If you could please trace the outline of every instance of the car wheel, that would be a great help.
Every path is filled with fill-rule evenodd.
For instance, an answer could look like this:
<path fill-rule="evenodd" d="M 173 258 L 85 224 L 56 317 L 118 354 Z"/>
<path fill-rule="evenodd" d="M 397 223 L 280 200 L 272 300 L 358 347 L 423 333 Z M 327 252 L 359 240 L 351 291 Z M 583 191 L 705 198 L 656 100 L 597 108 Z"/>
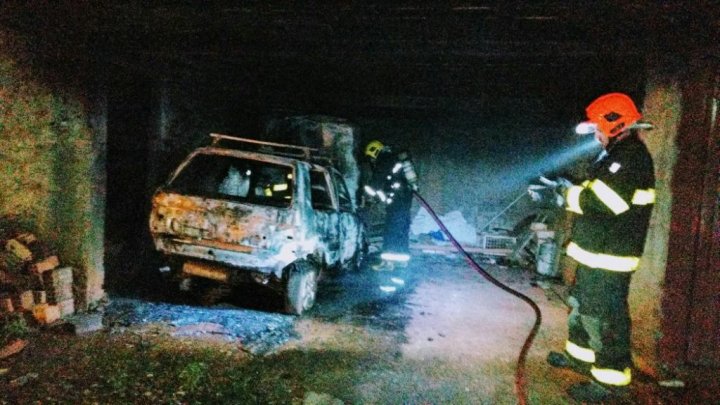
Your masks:
<path fill-rule="evenodd" d="M 317 292 L 318 282 L 318 272 L 316 268 L 307 261 L 299 261 L 292 264 L 289 269 L 286 289 L 285 306 L 286 312 L 293 314 L 300 315 L 314 305 Z"/>

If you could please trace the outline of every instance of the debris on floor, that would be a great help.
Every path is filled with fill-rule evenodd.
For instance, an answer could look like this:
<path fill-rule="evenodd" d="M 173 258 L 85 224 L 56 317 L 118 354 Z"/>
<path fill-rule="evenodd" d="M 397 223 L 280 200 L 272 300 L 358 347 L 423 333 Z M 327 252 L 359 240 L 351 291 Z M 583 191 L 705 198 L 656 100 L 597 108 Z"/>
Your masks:
<path fill-rule="evenodd" d="M 65 320 L 71 327 L 70 331 L 76 335 L 81 335 L 97 331 L 103 329 L 103 313 L 99 312 L 93 312 L 89 313 L 77 313 L 66 318 Z"/>
<path fill-rule="evenodd" d="M 239 341 L 246 350 L 253 354 L 265 354 L 279 347 L 297 335 L 294 329 L 294 317 L 290 315 L 241 309 L 229 306 L 199 307 L 195 306 L 148 302 L 129 298 L 117 298 L 112 300 L 105 311 L 105 322 L 111 328 L 121 328 L 140 324 L 163 323 L 174 326 L 174 336 L 194 336 L 211 334 L 229 341 Z"/>
<path fill-rule="evenodd" d="M 15 339 L 0 349 L 0 359 L 4 359 L 8 357 L 12 356 L 22 351 L 27 345 L 27 341 L 22 339 Z"/>
<path fill-rule="evenodd" d="M 27 374 L 12 380 L 9 382 L 9 386 L 13 387 L 17 387 L 22 386 L 34 380 L 38 379 L 39 375 L 38 373 L 29 373 Z"/>
<path fill-rule="evenodd" d="M 344 404 L 344 402 L 326 393 L 317 393 L 310 391 L 305 394 L 302 404 L 305 405 L 340 405 Z"/>
<path fill-rule="evenodd" d="M 461 212 L 456 210 L 440 216 L 441 221 L 459 243 L 464 244 L 475 245 L 477 241 L 477 237 L 475 227 L 467 223 Z M 429 213 L 424 209 L 420 209 L 417 213 L 411 224 L 411 230 L 413 235 L 421 235 L 426 234 L 430 235 L 433 239 L 441 241 L 448 241 L 447 237 L 441 232 L 440 228 Z"/>

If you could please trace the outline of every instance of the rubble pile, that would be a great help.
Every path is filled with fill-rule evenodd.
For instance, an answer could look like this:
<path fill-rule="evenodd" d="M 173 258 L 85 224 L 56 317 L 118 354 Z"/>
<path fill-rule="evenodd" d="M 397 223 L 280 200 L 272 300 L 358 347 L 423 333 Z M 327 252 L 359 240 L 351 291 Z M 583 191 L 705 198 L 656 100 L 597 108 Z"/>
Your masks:
<path fill-rule="evenodd" d="M 18 312 L 32 319 L 40 325 L 52 324 L 75 313 L 75 304 L 73 290 L 73 268 L 63 267 L 57 255 L 44 243 L 39 240 L 33 233 L 24 231 L 9 231 L 5 228 L 0 235 L 0 314 L 10 314 Z"/>
<path fill-rule="evenodd" d="M 290 315 L 236 308 L 232 306 L 201 307 L 150 302 L 126 298 L 118 298 L 112 300 L 105 310 L 106 323 L 115 329 L 135 325 L 158 323 L 165 323 L 177 328 L 175 336 L 212 334 L 225 337 L 228 341 L 239 341 L 245 350 L 253 354 L 263 354 L 271 352 L 293 338 L 297 337 L 294 327 L 295 316 Z"/>

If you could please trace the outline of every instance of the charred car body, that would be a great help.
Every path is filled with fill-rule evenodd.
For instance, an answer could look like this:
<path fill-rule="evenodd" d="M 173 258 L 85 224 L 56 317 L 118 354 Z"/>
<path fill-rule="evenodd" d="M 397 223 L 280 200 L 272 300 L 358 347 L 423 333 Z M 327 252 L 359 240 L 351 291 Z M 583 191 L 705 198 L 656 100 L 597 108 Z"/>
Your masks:
<path fill-rule="evenodd" d="M 284 294 L 286 311 L 299 315 L 313 305 L 321 272 L 329 267 L 344 268 L 360 266 L 366 250 L 364 228 L 341 174 L 326 159 L 317 157 L 317 150 L 297 146 L 265 142 L 212 133 L 213 141 L 209 146 L 196 149 L 179 165 L 166 184 L 159 188 L 153 197 L 149 226 L 156 249 L 167 256 L 173 270 L 181 279 L 202 278 L 229 285 L 251 281 L 268 286 Z"/>

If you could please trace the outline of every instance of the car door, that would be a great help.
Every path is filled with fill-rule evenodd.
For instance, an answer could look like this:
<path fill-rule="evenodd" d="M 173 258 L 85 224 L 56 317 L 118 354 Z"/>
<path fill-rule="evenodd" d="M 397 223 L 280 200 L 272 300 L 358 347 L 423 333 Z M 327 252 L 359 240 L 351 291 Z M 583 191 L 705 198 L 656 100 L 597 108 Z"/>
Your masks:
<path fill-rule="evenodd" d="M 338 202 L 338 222 L 339 228 L 338 232 L 342 241 L 341 252 L 341 260 L 344 263 L 352 259 L 356 252 L 360 247 L 361 227 L 361 223 L 343 177 L 336 171 L 332 171 L 331 174 Z"/>
<path fill-rule="evenodd" d="M 315 215 L 315 228 L 322 244 L 325 248 L 325 260 L 328 265 L 336 265 L 341 258 L 342 248 L 339 220 L 340 218 L 335 191 L 331 183 L 330 173 L 322 167 L 316 166 L 310 172 L 311 194 L 310 192 L 311 204 Z"/>

